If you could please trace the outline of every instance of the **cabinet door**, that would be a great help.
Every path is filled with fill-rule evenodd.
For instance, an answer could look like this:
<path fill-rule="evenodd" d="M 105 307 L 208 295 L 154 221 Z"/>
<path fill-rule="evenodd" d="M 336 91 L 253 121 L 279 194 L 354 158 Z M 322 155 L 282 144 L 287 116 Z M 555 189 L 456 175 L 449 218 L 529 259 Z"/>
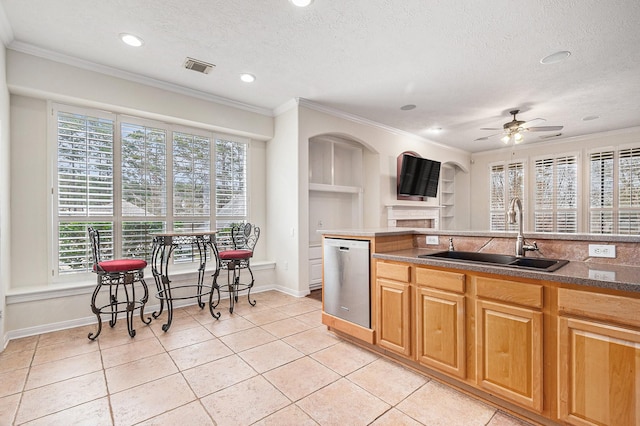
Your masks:
<path fill-rule="evenodd" d="M 598 425 L 637 426 L 640 422 L 640 332 L 628 329 L 586 321 L 559 317 L 559 416 L 561 420 L 574 425 Z"/>
<path fill-rule="evenodd" d="M 405 356 L 410 356 L 411 352 L 410 337 L 410 286 L 407 284 L 381 279 L 377 279 L 377 316 L 376 341 L 379 346 L 388 349 Z"/>
<path fill-rule="evenodd" d="M 416 354 L 418 362 L 461 378 L 466 378 L 465 347 L 465 321 L 464 296 L 457 294 L 429 289 L 424 287 L 417 287 L 415 301 L 416 331 Z"/>
<path fill-rule="evenodd" d="M 499 303 L 478 300 L 476 304 L 477 324 L 476 328 L 477 372 L 476 376 L 479 384 L 484 389 L 539 412 L 542 411 L 543 368 L 542 357 L 543 350 L 542 313 L 532 310 Z"/>

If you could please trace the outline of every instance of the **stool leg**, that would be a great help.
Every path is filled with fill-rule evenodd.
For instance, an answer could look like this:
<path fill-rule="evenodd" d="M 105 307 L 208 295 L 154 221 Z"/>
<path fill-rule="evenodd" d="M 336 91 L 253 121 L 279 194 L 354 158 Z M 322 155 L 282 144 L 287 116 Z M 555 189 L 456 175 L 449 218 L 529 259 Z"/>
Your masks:
<path fill-rule="evenodd" d="M 219 272 L 219 267 L 213 275 L 212 285 L 209 294 L 209 309 L 211 314 L 213 318 L 219 319 L 222 313 L 219 312 L 215 313 L 214 308 L 219 304 L 220 300 L 220 294 L 219 287 L 217 283 L 217 279 Z M 214 289 L 218 295 L 217 300 L 215 304 L 213 303 L 213 299 Z"/>
<path fill-rule="evenodd" d="M 88 333 L 88 337 L 90 340 L 94 340 L 100 335 L 102 327 L 101 316 L 101 311 L 96 306 L 95 302 L 98 294 L 102 286 L 102 277 L 98 275 L 97 278 L 97 284 L 92 296 L 91 303 L 91 308 L 92 312 L 96 315 L 98 322 L 98 328 L 96 333 Z"/>
<path fill-rule="evenodd" d="M 236 273 L 236 265 L 235 261 L 230 261 L 227 266 L 227 271 L 228 275 L 227 280 L 229 299 L 230 303 L 229 312 L 233 313 L 235 302 L 234 304 Z M 229 268 L 233 267 L 233 273 L 230 281 L 230 272 Z"/>
<path fill-rule="evenodd" d="M 111 318 L 109 322 L 110 327 L 114 327 L 117 321 L 118 301 L 118 290 L 120 286 L 120 280 L 125 279 L 119 275 L 117 276 L 115 286 L 113 282 L 114 278 L 111 274 L 109 276 L 110 301 Z"/>
<path fill-rule="evenodd" d="M 251 306 L 255 306 L 256 304 L 256 300 L 251 301 L 250 294 L 252 288 L 254 284 L 254 276 L 250 267 L 250 264 L 248 260 L 247 267 L 247 268 L 251 276 L 251 281 L 248 288 L 247 298 L 249 303 Z"/>
<path fill-rule="evenodd" d="M 144 279 L 140 277 L 140 281 L 142 285 L 143 289 L 143 296 L 141 300 L 140 299 L 141 304 L 140 311 L 140 318 L 143 323 L 147 325 L 151 323 L 152 319 L 151 317 L 148 317 L 145 322 L 144 313 L 144 309 L 146 304 L 148 300 L 148 288 Z"/>
<path fill-rule="evenodd" d="M 134 337 L 136 333 L 135 329 L 133 327 L 133 315 L 135 307 L 135 289 L 133 283 L 133 275 L 130 271 L 124 274 L 124 284 L 123 284 L 126 301 L 126 317 L 128 333 L 130 337 Z M 129 288 L 131 291 L 131 297 L 129 292 Z"/>

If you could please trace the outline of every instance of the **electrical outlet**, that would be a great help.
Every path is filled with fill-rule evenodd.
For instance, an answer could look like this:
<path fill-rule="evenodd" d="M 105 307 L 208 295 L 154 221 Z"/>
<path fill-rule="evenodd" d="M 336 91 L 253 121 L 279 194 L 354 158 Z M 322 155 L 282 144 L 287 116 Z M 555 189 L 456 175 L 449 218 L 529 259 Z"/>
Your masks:
<path fill-rule="evenodd" d="M 431 245 L 435 245 L 439 244 L 439 241 L 438 236 L 426 236 L 426 244 Z"/>
<path fill-rule="evenodd" d="M 589 257 L 615 258 L 616 256 L 615 245 L 609 245 L 589 244 Z"/>
<path fill-rule="evenodd" d="M 616 273 L 613 271 L 609 271 L 591 270 L 590 268 L 589 273 L 589 278 L 592 279 L 608 281 L 615 281 L 616 279 Z"/>

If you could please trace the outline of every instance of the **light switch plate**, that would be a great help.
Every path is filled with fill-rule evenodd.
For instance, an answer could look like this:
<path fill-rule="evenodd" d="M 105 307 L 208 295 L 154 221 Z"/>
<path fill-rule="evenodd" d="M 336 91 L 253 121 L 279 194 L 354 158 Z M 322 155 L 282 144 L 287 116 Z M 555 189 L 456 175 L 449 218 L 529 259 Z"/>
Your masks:
<path fill-rule="evenodd" d="M 439 244 L 439 241 L 438 236 L 426 236 L 426 244 L 431 245 L 435 245 Z"/>
<path fill-rule="evenodd" d="M 589 244 L 589 257 L 616 258 L 616 245 L 609 245 Z"/>

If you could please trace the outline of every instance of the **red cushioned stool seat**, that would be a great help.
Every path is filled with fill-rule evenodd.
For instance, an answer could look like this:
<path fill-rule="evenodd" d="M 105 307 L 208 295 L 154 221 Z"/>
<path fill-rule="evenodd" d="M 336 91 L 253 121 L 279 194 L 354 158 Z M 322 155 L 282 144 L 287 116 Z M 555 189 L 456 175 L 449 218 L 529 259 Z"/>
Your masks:
<path fill-rule="evenodd" d="M 252 257 L 253 252 L 250 250 L 227 250 L 219 253 L 219 258 L 222 260 L 245 259 Z"/>
<path fill-rule="evenodd" d="M 100 268 L 107 272 L 124 272 L 143 269 L 147 267 L 147 261 L 140 259 L 119 259 L 117 260 L 111 260 L 99 262 L 98 264 Z"/>

